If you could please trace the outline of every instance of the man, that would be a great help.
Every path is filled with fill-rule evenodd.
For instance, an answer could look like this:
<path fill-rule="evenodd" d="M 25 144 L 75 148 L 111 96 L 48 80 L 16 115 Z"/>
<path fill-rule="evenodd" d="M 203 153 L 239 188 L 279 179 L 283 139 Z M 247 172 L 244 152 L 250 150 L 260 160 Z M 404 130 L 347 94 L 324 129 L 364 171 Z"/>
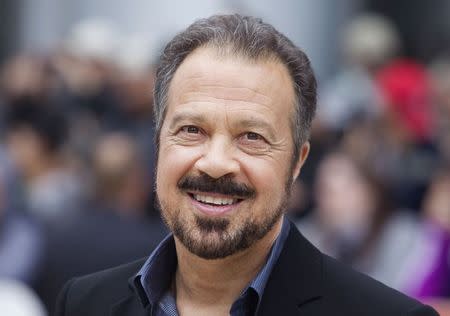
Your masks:
<path fill-rule="evenodd" d="M 155 89 L 156 138 L 158 147 L 156 189 L 162 215 L 173 234 L 167 237 L 147 259 L 71 281 L 62 292 L 58 305 L 59 315 L 360 315 L 436 315 L 433 310 L 339 264 L 313 247 L 283 216 L 293 181 L 297 177 L 309 151 L 308 134 L 316 103 L 316 83 L 307 56 L 271 26 L 255 18 L 229 15 L 197 21 L 173 39 L 165 48 L 157 74 Z"/>

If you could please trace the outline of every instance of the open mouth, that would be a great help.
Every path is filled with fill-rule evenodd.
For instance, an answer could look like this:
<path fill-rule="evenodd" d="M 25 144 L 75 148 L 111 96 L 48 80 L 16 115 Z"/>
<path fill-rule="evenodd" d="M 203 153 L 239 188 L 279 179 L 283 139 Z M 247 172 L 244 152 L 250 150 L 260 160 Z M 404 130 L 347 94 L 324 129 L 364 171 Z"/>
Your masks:
<path fill-rule="evenodd" d="M 224 206 L 233 205 L 238 203 L 242 201 L 243 199 L 214 194 L 200 193 L 188 193 L 191 198 L 200 203 L 213 206 Z"/>

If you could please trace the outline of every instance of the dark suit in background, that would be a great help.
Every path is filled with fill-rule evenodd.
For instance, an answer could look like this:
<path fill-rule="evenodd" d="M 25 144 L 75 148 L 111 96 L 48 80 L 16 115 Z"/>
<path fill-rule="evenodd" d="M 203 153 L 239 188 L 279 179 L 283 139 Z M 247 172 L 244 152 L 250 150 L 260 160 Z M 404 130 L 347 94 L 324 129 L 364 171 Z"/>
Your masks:
<path fill-rule="evenodd" d="M 47 226 L 47 247 L 45 267 L 36 290 L 48 309 L 50 315 L 53 315 L 56 298 L 64 284 L 73 277 L 88 274 L 132 261 L 150 254 L 167 232 L 159 217 L 155 216 L 149 219 L 135 218 L 120 216 L 116 213 L 106 211 L 102 212 L 83 213 L 50 222 Z"/>

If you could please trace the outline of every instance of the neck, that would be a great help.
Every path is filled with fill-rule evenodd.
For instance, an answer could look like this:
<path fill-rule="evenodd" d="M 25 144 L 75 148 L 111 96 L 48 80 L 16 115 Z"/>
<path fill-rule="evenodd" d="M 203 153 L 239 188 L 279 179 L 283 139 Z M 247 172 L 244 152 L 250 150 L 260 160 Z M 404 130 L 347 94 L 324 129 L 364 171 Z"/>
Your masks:
<path fill-rule="evenodd" d="M 237 298 L 248 283 L 254 279 L 267 260 L 267 257 L 274 242 L 280 233 L 283 220 L 283 216 L 272 229 L 263 238 L 247 249 L 222 259 L 208 260 L 199 257 L 189 252 L 176 237 L 175 239 L 178 261 L 178 265 L 176 273 L 175 282 L 177 297 L 177 306 L 182 302 L 189 302 L 189 305 L 194 305 L 198 307 L 221 306 L 228 312 L 232 304 Z"/>

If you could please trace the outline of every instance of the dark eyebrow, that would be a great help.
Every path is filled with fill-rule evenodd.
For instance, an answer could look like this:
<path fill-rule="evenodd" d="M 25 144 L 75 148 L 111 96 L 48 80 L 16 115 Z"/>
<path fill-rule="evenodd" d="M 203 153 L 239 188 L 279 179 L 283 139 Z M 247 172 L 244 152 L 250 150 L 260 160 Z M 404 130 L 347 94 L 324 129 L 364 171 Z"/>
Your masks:
<path fill-rule="evenodd" d="M 190 113 L 183 112 L 175 114 L 170 124 L 170 129 L 172 129 L 176 127 L 181 121 L 190 121 L 194 123 L 205 123 L 207 120 L 205 116 L 203 114 L 199 113 Z"/>

